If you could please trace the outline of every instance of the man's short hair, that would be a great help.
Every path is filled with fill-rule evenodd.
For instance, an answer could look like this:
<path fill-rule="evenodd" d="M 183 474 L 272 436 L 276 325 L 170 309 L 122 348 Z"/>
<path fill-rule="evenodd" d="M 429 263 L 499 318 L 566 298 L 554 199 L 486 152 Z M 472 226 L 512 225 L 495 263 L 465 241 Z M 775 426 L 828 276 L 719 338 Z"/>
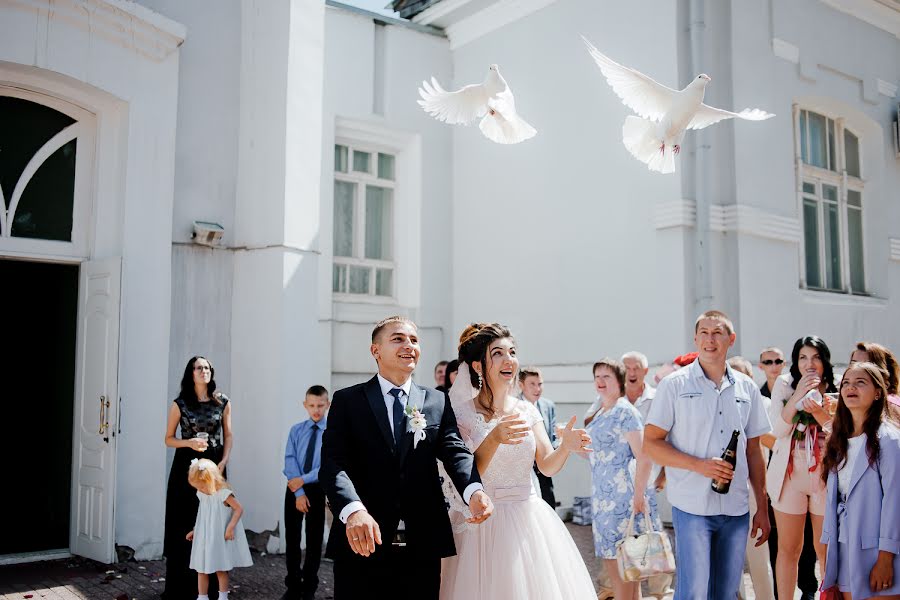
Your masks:
<path fill-rule="evenodd" d="M 700 315 L 695 322 L 695 334 L 697 333 L 700 321 L 706 319 L 710 319 L 719 321 L 724 325 L 727 332 L 730 335 L 735 333 L 734 327 L 732 322 L 728 316 L 724 312 L 716 310 L 709 310 Z"/>
<path fill-rule="evenodd" d="M 739 356 L 728 358 L 727 363 L 732 369 L 742 373 L 752 378 L 753 376 L 751 363 L 743 357 Z"/>
<path fill-rule="evenodd" d="M 450 361 L 442 360 L 436 364 L 434 368 L 434 369 L 435 374 L 440 367 L 445 367 L 450 363 L 448 362 Z"/>
<path fill-rule="evenodd" d="M 763 354 L 769 352 L 773 352 L 777 353 L 783 357 L 784 357 L 784 352 L 778 347 L 771 346 L 767 347 L 760 351 L 760 362 L 762 359 Z"/>
<path fill-rule="evenodd" d="M 536 367 L 532 366 L 526 366 L 528 367 L 521 368 L 518 375 L 519 382 L 524 382 L 527 377 L 532 376 L 536 376 L 542 379 L 542 374 L 540 370 Z"/>
<path fill-rule="evenodd" d="M 386 318 L 378 322 L 375 326 L 372 332 L 372 343 L 376 342 L 380 334 L 384 328 L 393 323 L 407 323 L 417 330 L 416 324 L 411 320 L 405 316 L 395 315 Z"/>
<path fill-rule="evenodd" d="M 328 396 L 328 391 L 324 386 L 320 385 L 312 385 L 306 392 L 306 396 Z"/>
<path fill-rule="evenodd" d="M 642 368 L 647 369 L 649 366 L 648 358 L 643 353 L 636 351 L 629 351 L 622 355 L 620 360 L 623 364 L 627 360 L 631 359 L 639 362 Z"/>

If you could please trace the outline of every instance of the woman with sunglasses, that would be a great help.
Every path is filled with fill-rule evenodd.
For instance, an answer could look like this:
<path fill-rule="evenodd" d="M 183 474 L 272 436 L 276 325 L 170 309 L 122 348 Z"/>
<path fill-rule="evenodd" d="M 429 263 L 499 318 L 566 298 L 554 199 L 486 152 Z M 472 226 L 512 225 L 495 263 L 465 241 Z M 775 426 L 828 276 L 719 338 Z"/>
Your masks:
<path fill-rule="evenodd" d="M 187 475 L 192 459 L 206 458 L 215 462 L 224 476 L 232 445 L 231 412 L 229 398 L 216 390 L 215 371 L 208 359 L 196 355 L 187 362 L 180 385 L 180 394 L 170 405 L 165 440 L 166 447 L 176 448 L 167 486 L 164 544 L 163 554 L 166 558 L 166 584 L 162 597 L 166 600 L 194 600 L 197 594 L 197 575 L 189 568 L 191 543 L 185 536 L 194 528 L 199 502 L 196 490 L 189 484 Z M 211 593 L 217 592 L 216 584 L 213 577 L 210 582 Z M 176 438 L 176 431 L 180 425 L 181 436 Z"/>
<path fill-rule="evenodd" d="M 842 379 L 832 432 L 828 440 L 823 461 L 823 477 L 827 482 L 827 498 L 824 530 L 822 540 L 828 550 L 822 588 L 828 592 L 836 587 L 843 600 L 859 600 L 872 597 L 896 599 L 900 598 L 900 507 L 900 431 L 887 415 L 888 373 L 872 362 L 856 362 L 849 366 Z"/>
<path fill-rule="evenodd" d="M 776 439 L 767 473 L 767 490 L 774 510 L 778 533 L 778 548 L 776 562 L 776 586 L 780 598 L 791 598 L 797 585 L 798 565 L 804 543 L 804 530 L 808 512 L 812 523 L 816 553 L 820 565 L 824 565 L 824 546 L 820 543 L 825 505 L 825 488 L 821 475 L 821 462 L 824 451 L 826 432 L 830 429 L 831 418 L 825 407 L 826 393 L 836 392 L 830 351 L 824 341 L 816 336 L 807 336 L 796 340 L 792 351 L 790 373 L 778 378 L 773 388 L 769 416 Z"/>

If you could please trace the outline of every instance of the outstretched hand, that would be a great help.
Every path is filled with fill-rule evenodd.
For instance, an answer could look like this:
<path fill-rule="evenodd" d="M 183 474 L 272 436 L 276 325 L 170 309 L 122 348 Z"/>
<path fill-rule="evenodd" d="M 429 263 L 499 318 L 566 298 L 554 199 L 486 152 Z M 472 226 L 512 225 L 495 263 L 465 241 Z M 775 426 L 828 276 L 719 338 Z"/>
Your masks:
<path fill-rule="evenodd" d="M 346 523 L 346 533 L 348 541 L 353 552 L 362 556 L 367 557 L 375 552 L 375 545 L 382 545 L 382 538 L 379 525 L 371 515 L 365 510 L 358 510 L 350 515 Z"/>
<path fill-rule="evenodd" d="M 565 427 L 559 430 L 558 437 L 561 439 L 560 446 L 571 452 L 580 453 L 588 452 L 592 449 L 590 447 L 591 439 L 585 429 L 575 429 L 574 427 L 577 417 L 573 415 Z"/>
<path fill-rule="evenodd" d="M 469 501 L 469 508 L 473 516 L 465 521 L 475 525 L 481 523 L 488 519 L 492 514 L 494 508 L 491 500 L 483 490 L 477 490 L 472 495 Z"/>

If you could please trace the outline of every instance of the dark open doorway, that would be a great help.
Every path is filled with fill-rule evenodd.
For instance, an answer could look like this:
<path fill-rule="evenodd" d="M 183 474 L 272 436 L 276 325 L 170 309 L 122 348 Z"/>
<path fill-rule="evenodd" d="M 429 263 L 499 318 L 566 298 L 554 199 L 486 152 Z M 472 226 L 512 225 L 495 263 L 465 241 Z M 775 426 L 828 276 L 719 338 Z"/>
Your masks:
<path fill-rule="evenodd" d="M 75 391 L 76 333 L 79 266 L 7 260 L 0 260 L 0 302 L 3 378 L 3 416 L 0 420 L 0 455 L 4 484 L 0 513 L 7 516 L 0 542 L 0 555 L 69 548 L 70 498 L 71 492 L 73 417 Z"/>

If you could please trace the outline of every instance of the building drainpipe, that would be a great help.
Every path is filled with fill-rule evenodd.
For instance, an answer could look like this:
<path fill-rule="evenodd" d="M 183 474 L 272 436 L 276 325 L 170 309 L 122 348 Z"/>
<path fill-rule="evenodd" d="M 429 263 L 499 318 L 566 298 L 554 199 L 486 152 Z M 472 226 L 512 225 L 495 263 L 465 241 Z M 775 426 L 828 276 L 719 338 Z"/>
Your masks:
<path fill-rule="evenodd" d="M 694 290 L 695 313 L 713 308 L 709 305 L 713 299 L 711 278 L 710 221 L 710 179 L 711 175 L 709 167 L 710 145 L 709 128 L 695 130 L 695 156 L 693 176 L 696 214 L 695 237 L 695 277 Z M 705 21 L 705 0 L 690 0 L 689 9 L 689 28 L 692 77 L 704 71 L 706 26 Z"/>

